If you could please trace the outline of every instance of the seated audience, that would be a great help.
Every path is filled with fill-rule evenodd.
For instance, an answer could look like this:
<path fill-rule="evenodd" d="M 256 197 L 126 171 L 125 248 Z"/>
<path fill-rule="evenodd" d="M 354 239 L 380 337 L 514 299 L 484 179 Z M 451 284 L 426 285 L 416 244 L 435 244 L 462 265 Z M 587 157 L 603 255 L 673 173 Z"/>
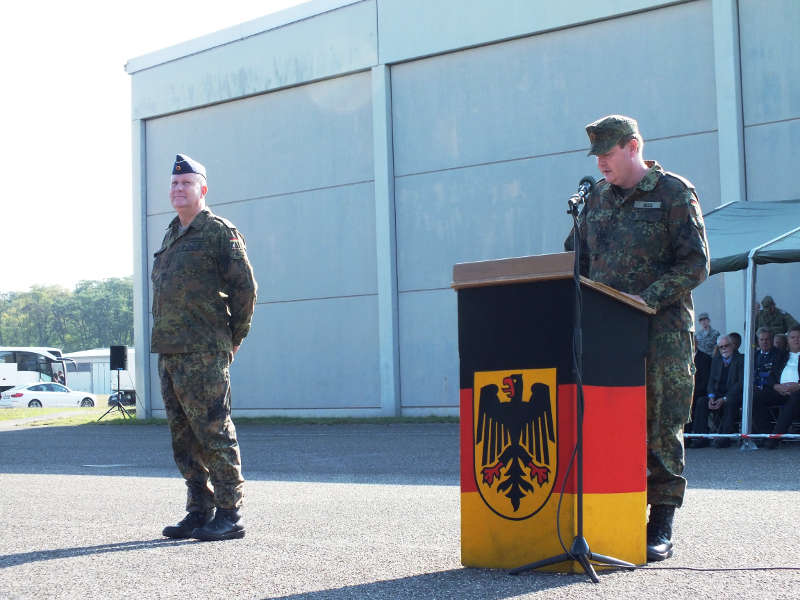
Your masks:
<path fill-rule="evenodd" d="M 708 382 L 706 399 L 699 398 L 694 407 L 693 428 L 693 433 L 709 433 L 708 420 L 710 412 L 717 411 L 721 418 L 719 433 L 733 433 L 736 419 L 742 404 L 744 356 L 735 349 L 729 335 L 719 336 L 717 344 L 719 352 L 712 360 L 711 368 Z M 698 438 L 692 441 L 690 447 L 699 448 L 710 445 L 708 439 Z M 713 447 L 722 448 L 730 446 L 730 440 L 726 438 L 714 439 Z"/>
<path fill-rule="evenodd" d="M 720 333 L 710 326 L 710 319 L 707 312 L 701 312 L 698 316 L 698 322 L 700 326 L 695 335 L 696 343 L 696 347 L 710 357 L 713 353 Z"/>
<path fill-rule="evenodd" d="M 796 325 L 790 329 L 788 336 L 788 353 L 784 355 L 774 363 L 763 389 L 756 392 L 754 402 L 754 418 L 757 433 L 770 433 L 770 407 L 779 407 L 777 419 L 771 433 L 775 435 L 787 433 L 792 421 L 800 415 L 800 365 L 798 361 L 800 354 L 800 325 Z M 780 442 L 776 439 L 767 439 L 763 447 L 770 449 L 777 448 Z"/>

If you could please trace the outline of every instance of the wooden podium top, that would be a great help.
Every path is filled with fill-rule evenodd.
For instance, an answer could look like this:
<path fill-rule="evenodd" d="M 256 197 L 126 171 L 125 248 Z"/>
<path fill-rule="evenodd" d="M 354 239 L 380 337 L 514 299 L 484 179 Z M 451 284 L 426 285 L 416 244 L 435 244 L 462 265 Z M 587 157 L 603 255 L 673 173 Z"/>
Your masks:
<path fill-rule="evenodd" d="M 574 252 L 559 253 L 464 263 L 454 265 L 452 287 L 457 290 L 476 287 L 503 285 L 539 281 L 566 279 L 573 277 L 574 259 Z M 607 285 L 581 276 L 581 282 L 585 285 L 647 314 L 656 314 L 655 309 Z"/>

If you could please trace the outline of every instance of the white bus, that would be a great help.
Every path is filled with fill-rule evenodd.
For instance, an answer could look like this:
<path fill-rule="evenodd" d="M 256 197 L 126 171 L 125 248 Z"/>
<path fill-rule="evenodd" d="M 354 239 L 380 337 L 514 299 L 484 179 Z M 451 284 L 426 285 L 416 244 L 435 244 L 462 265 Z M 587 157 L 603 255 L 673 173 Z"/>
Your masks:
<path fill-rule="evenodd" d="M 22 384 L 34 383 L 40 381 L 55 381 L 66 385 L 67 370 L 64 363 L 71 359 L 64 359 L 60 350 L 55 348 L 37 347 L 10 347 L 0 346 L 0 392 Z"/>

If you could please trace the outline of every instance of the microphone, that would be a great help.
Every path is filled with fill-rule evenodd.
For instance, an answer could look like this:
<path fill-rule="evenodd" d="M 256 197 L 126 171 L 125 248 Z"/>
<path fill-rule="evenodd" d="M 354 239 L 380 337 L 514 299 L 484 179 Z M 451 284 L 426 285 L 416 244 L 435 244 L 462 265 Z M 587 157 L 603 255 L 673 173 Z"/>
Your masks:
<path fill-rule="evenodd" d="M 577 211 L 577 209 L 586 199 L 591 193 L 595 184 L 594 178 L 590 176 L 585 176 L 580 181 L 576 193 L 570 196 L 568 203 L 568 213 L 572 213 L 573 211 Z"/>

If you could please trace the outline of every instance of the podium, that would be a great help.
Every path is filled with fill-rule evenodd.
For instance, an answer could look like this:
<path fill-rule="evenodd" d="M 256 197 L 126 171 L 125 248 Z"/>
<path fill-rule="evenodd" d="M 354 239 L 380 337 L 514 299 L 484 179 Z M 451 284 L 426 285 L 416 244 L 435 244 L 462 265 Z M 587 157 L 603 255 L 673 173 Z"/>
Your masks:
<path fill-rule="evenodd" d="M 577 482 L 574 452 L 577 439 L 576 379 L 573 367 L 573 315 L 576 301 L 572 252 L 459 264 L 454 266 L 452 284 L 458 295 L 458 341 L 460 362 L 461 564 L 472 567 L 512 568 L 565 553 L 577 532 Z M 584 415 L 583 424 L 583 533 L 593 552 L 640 564 L 646 563 L 646 405 L 645 376 L 649 307 L 606 285 L 581 277 Z M 570 560 L 546 568 L 564 572 L 581 572 L 581 566 Z"/>

